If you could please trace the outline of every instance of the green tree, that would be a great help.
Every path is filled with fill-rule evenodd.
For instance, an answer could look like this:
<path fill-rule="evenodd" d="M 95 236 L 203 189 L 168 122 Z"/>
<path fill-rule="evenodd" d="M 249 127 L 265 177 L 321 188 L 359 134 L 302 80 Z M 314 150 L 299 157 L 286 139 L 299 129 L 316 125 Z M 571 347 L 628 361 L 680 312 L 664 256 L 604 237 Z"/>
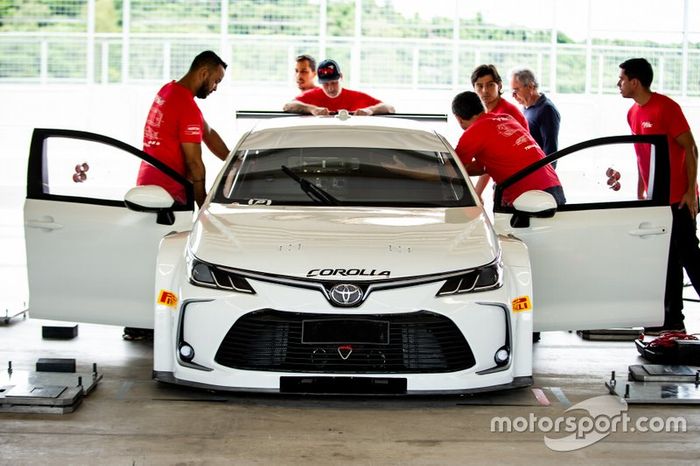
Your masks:
<path fill-rule="evenodd" d="M 95 30 L 99 33 L 104 33 L 119 32 L 121 24 L 121 16 L 116 7 L 114 0 L 95 0 Z"/>

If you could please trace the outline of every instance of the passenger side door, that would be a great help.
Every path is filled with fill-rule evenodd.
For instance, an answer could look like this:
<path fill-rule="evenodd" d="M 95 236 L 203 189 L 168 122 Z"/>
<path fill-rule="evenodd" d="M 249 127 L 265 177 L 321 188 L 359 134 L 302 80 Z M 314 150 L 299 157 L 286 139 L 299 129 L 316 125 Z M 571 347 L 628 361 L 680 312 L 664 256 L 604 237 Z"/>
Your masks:
<path fill-rule="evenodd" d="M 527 244 L 531 259 L 533 287 L 533 315 L 535 331 L 574 330 L 656 325 L 663 323 L 664 295 L 672 219 L 669 204 L 669 173 L 668 148 L 665 136 L 648 136 L 620 136 L 591 140 L 560 151 L 525 169 L 497 187 L 495 202 L 495 226 L 498 233 L 515 236 Z M 514 207 L 500 207 L 503 190 L 528 174 L 557 159 L 557 171 L 568 202 L 548 214 L 518 212 Z M 637 200 L 637 164 L 634 144 L 651 146 L 652 182 L 647 200 Z"/>

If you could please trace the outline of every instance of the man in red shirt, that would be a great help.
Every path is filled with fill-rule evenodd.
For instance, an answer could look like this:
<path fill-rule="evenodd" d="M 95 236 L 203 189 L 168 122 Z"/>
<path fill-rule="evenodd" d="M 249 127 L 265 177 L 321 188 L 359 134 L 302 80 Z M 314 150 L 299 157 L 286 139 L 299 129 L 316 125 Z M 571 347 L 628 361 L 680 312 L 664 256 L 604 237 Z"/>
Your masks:
<path fill-rule="evenodd" d="M 202 140 L 220 160 L 225 160 L 229 153 L 229 149 L 216 131 L 208 125 L 193 98 L 203 99 L 216 90 L 223 77 L 227 66 L 213 51 L 205 51 L 195 57 L 188 72 L 178 81 L 173 81 L 163 86 L 156 96 L 149 112 L 144 129 L 143 151 L 168 165 L 193 183 L 195 201 L 200 207 L 205 199 L 205 168 L 202 158 Z M 149 164 L 142 161 L 137 180 L 137 185 L 159 185 L 166 189 L 178 203 L 186 203 L 184 187 Z"/>
<path fill-rule="evenodd" d="M 503 114 L 486 113 L 481 100 L 476 93 L 467 91 L 457 95 L 452 101 L 452 111 L 460 126 L 464 131 L 455 150 L 470 176 L 486 173 L 491 176 L 496 183 L 501 183 L 520 170 L 545 157 L 543 152 L 525 128 L 509 115 Z M 530 190 L 541 190 L 551 193 L 559 206 L 567 202 L 560 182 L 551 164 L 541 168 L 504 190 L 502 201 L 504 205 L 511 205 L 520 194 Z"/>
<path fill-rule="evenodd" d="M 503 90 L 503 86 L 502 79 L 495 66 L 491 64 L 483 64 L 474 69 L 471 76 L 471 82 L 475 92 L 477 93 L 483 104 L 487 113 L 502 114 L 506 114 L 510 115 L 527 130 L 529 130 L 528 122 L 523 113 L 514 105 L 502 98 Z M 489 175 L 482 175 L 479 179 L 475 187 L 477 194 L 481 197 L 490 179 Z"/>
<path fill-rule="evenodd" d="M 285 104 L 283 111 L 287 112 L 317 115 L 328 115 L 336 113 L 341 110 L 346 110 L 357 115 L 374 115 L 392 113 L 396 112 L 392 106 L 384 103 L 373 97 L 361 92 L 343 88 L 341 81 L 343 76 L 337 63 L 329 58 L 320 63 L 317 69 L 317 76 L 321 87 L 307 91 L 297 96 L 294 101 Z"/>
<path fill-rule="evenodd" d="M 633 134 L 665 134 L 668 140 L 670 164 L 670 201 L 673 218 L 666 284 L 664 326 L 644 329 L 646 334 L 658 334 L 663 331 L 685 331 L 683 310 L 683 267 L 696 291 L 700 295 L 700 249 L 698 243 L 696 218 L 698 211 L 697 164 L 698 150 L 688 123 L 679 105 L 668 97 L 649 90 L 653 79 L 653 69 L 645 58 L 633 58 L 621 63 L 618 85 L 622 97 L 634 99 L 634 103 L 628 112 L 627 119 Z M 638 199 L 647 198 L 650 173 L 650 147 L 639 143 L 635 147 L 638 163 Z"/>

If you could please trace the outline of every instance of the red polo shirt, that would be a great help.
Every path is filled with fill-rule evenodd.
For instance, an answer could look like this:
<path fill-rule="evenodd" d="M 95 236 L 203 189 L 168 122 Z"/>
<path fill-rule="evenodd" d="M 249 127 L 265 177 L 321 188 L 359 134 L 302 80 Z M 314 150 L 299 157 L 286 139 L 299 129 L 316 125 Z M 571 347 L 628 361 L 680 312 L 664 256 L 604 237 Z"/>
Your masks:
<path fill-rule="evenodd" d="M 503 98 L 500 98 L 499 102 L 495 108 L 487 113 L 500 114 L 506 114 L 510 115 L 518 121 L 524 128 L 529 130 L 529 125 L 527 120 L 523 113 L 514 105 Z"/>
<path fill-rule="evenodd" d="M 470 127 L 465 130 L 459 141 L 455 151 L 464 165 L 468 166 L 475 160 L 484 167 L 486 172 L 490 175 L 496 184 L 500 184 L 515 173 L 546 156 L 542 151 L 526 129 L 510 116 L 505 114 L 482 113 Z M 503 192 L 503 204 L 510 205 L 521 194 L 530 190 L 542 190 L 561 184 L 551 164 L 541 168 L 512 185 Z"/>
<path fill-rule="evenodd" d="M 305 92 L 295 98 L 298 101 L 307 104 L 326 108 L 333 113 L 343 109 L 352 112 L 358 109 L 365 108 L 382 102 L 367 94 L 361 92 L 343 88 L 338 96 L 334 98 L 328 97 L 322 88 L 319 87 Z"/>
<path fill-rule="evenodd" d="M 155 98 L 148 115 L 144 129 L 143 150 L 148 154 L 163 162 L 182 175 L 186 176 L 186 168 L 184 152 L 181 143 L 201 143 L 203 135 L 203 117 L 190 91 L 173 80 L 161 88 Z M 184 187 L 149 164 L 142 162 L 137 179 L 137 185 L 159 185 L 166 189 L 177 202 L 185 204 L 186 200 Z"/>
<path fill-rule="evenodd" d="M 663 134 L 667 136 L 670 162 L 670 204 L 679 203 L 688 189 L 688 180 L 685 159 L 685 149 L 675 140 L 678 136 L 690 130 L 688 123 L 679 105 L 669 97 L 653 92 L 650 100 L 644 105 L 635 104 L 629 109 L 627 119 L 633 134 Z M 649 184 L 650 166 L 650 144 L 635 144 L 638 163 L 638 168 L 646 188 Z"/>

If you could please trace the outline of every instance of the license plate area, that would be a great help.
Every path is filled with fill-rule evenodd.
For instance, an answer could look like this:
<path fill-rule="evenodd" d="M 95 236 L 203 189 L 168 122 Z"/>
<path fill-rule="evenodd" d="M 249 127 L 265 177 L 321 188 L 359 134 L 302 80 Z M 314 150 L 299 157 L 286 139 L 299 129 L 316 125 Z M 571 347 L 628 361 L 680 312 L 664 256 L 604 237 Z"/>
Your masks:
<path fill-rule="evenodd" d="M 363 319 L 311 319 L 302 321 L 302 344 L 380 344 L 385 345 L 389 344 L 389 322 Z"/>

